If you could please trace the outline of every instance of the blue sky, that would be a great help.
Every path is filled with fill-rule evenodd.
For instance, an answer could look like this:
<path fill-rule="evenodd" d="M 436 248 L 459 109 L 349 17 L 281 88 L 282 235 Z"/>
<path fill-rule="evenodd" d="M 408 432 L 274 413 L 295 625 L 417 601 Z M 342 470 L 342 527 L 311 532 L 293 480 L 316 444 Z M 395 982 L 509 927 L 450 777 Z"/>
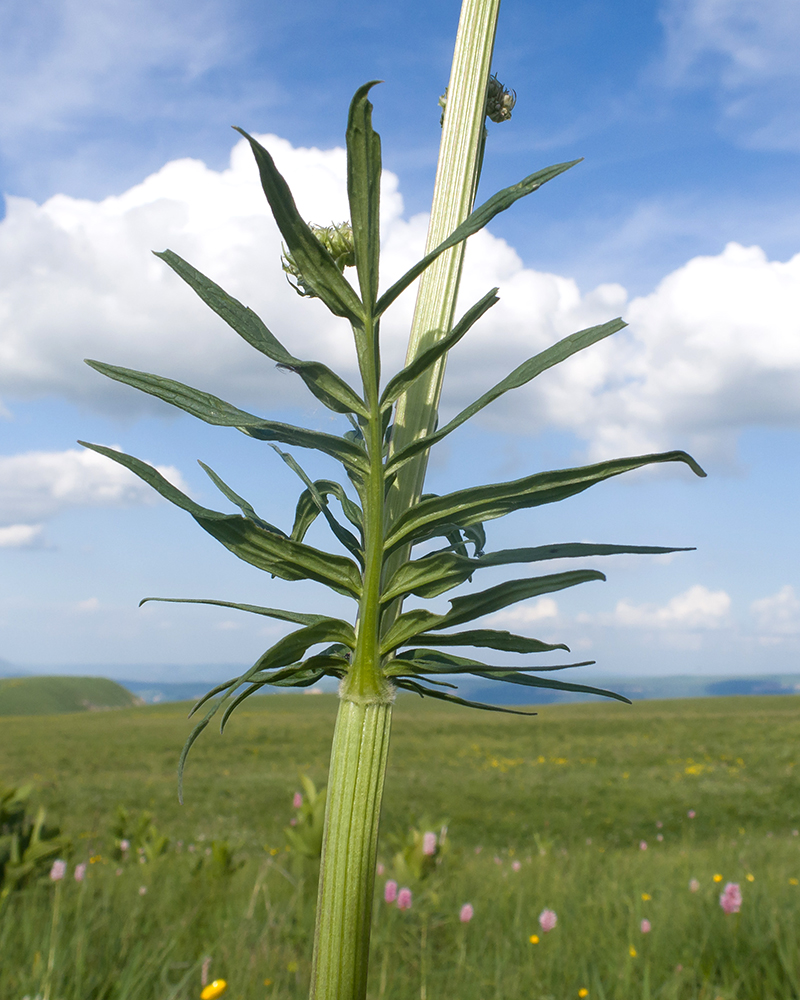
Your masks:
<path fill-rule="evenodd" d="M 328 414 L 310 406 L 300 412 L 296 384 L 252 359 L 147 252 L 169 245 L 256 308 L 284 340 L 352 374 L 352 355 L 342 329 L 287 288 L 276 262 L 280 245 L 233 124 L 265 136 L 308 218 L 321 222 L 343 217 L 342 142 L 347 103 L 359 83 L 382 78 L 373 94 L 385 165 L 385 274 L 412 262 L 423 238 L 439 140 L 437 99 L 447 81 L 459 3 L 204 3 L 53 0 L 32 5 L 0 4 L 0 188 L 6 196 L 0 244 L 0 658 L 22 668 L 77 667 L 129 677 L 131 663 L 156 680 L 215 674 L 209 663 L 248 664 L 280 634 L 280 627 L 211 609 L 135 606 L 144 595 L 212 597 L 315 610 L 339 605 L 315 587 L 274 581 L 238 562 L 180 514 L 75 445 L 77 437 L 115 445 L 168 469 L 200 499 L 213 500 L 194 458 L 206 460 L 277 523 L 289 526 L 297 489 L 287 469 L 263 445 L 199 424 L 101 379 L 80 364 L 86 355 L 183 379 L 273 416 L 327 427 Z M 628 330 L 494 408 L 434 454 L 429 481 L 439 491 L 600 457 L 673 447 L 688 448 L 710 472 L 704 482 L 666 469 L 603 485 L 567 503 L 489 525 L 490 545 L 580 540 L 698 546 L 674 559 L 606 559 L 608 580 L 525 605 L 503 623 L 570 644 L 605 673 L 764 673 L 796 670 L 800 648 L 800 556 L 796 518 L 800 449 L 800 115 L 798 108 L 800 8 L 780 0 L 695 0 L 550 4 L 503 0 L 493 68 L 519 96 L 511 123 L 492 127 L 479 198 L 543 166 L 583 155 L 586 161 L 498 219 L 468 250 L 464 306 L 496 282 L 502 301 L 461 346 L 449 369 L 444 409 L 466 403 L 526 357 L 574 329 L 623 314 Z M 387 362 L 400 364 L 411 299 L 385 327 Z"/>

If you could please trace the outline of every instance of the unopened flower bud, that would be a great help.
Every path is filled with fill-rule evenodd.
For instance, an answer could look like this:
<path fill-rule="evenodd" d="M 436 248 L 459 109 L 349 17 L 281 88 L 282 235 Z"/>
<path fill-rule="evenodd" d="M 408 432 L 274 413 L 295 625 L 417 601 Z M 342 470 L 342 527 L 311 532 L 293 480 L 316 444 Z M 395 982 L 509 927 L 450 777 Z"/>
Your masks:
<path fill-rule="evenodd" d="M 508 91 L 495 75 L 490 78 L 488 86 L 486 114 L 488 118 L 494 122 L 499 123 L 510 119 L 512 110 L 516 102 L 516 94 L 513 90 Z"/>
<path fill-rule="evenodd" d="M 340 272 L 346 267 L 355 266 L 355 255 L 352 228 L 349 222 L 344 222 L 327 226 L 319 226 L 308 223 L 314 235 L 330 254 Z M 292 285 L 302 297 L 318 297 L 308 284 L 300 269 L 289 250 L 283 245 L 282 267 Z"/>

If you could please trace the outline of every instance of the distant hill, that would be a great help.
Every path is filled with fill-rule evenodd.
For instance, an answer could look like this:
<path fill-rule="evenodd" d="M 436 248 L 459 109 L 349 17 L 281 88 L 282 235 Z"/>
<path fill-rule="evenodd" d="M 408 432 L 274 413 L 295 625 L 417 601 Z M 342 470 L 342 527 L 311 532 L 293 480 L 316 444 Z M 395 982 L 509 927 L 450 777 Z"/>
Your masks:
<path fill-rule="evenodd" d="M 105 678 L 57 676 L 27 676 L 0 680 L 0 716 L 57 714 L 130 707 L 141 703 L 140 699 L 116 682 Z"/>

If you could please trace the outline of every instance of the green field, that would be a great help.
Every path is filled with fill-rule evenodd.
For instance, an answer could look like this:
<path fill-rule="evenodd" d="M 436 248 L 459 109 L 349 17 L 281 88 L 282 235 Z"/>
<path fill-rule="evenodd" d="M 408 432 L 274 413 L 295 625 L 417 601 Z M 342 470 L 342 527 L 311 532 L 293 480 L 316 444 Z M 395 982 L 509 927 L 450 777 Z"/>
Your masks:
<path fill-rule="evenodd" d="M 0 716 L 59 714 L 131 707 L 137 700 L 131 693 L 115 681 L 94 677 L 33 676 L 20 678 L 0 679 Z"/>
<path fill-rule="evenodd" d="M 379 857 L 387 870 L 377 885 L 370 998 L 567 1000 L 585 989 L 593 1000 L 800 999 L 800 835 L 800 792 L 795 774 L 800 732 L 800 697 L 775 697 L 544 706 L 535 720 L 431 705 L 407 695 L 396 708 Z M 0 998 L 14 1000 L 42 993 L 50 971 L 50 1000 L 185 1000 L 199 996 L 201 964 L 210 955 L 210 975 L 228 980 L 227 1000 L 303 998 L 309 978 L 316 866 L 286 851 L 285 833 L 301 771 L 323 785 L 336 704 L 333 697 L 284 695 L 250 700 L 222 737 L 205 733 L 188 764 L 183 808 L 176 801 L 175 764 L 187 727 L 184 705 L 171 704 L 103 713 L 3 719 L 0 740 L 0 782 L 36 781 L 39 799 L 72 840 L 69 877 L 56 887 L 45 878 L 7 896 L 0 915 Z M 448 849 L 433 874 L 422 880 L 405 879 L 415 902 L 407 912 L 383 903 L 382 888 L 409 828 L 437 830 L 448 825 Z M 141 864 L 134 851 L 120 861 L 112 828 L 117 807 L 150 812 L 158 835 L 171 839 L 163 853 Z M 729 880 L 742 885 L 742 912 L 726 916 L 718 905 L 720 891 Z M 558 926 L 544 935 L 536 920 L 545 907 L 558 913 Z M 92 860 L 83 884 L 71 878 L 73 864 Z M 471 924 L 459 923 L 459 909 L 467 901 L 475 907 Z"/>

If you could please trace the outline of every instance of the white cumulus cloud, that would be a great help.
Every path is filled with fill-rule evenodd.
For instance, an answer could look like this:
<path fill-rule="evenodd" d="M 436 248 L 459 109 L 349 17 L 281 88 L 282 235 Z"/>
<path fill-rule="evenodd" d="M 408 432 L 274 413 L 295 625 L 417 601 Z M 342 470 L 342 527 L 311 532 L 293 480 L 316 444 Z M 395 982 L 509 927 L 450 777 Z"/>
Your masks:
<path fill-rule="evenodd" d="M 766 635 L 785 635 L 796 634 L 800 632 L 800 600 L 797 596 L 793 587 L 787 584 L 774 594 L 754 601 L 751 606 L 751 611 L 755 615 L 759 630 Z"/>
<path fill-rule="evenodd" d="M 198 160 L 174 161 L 123 194 L 95 202 L 58 195 L 40 206 L 23 199 L 9 199 L 7 216 L 0 224 L 0 391 L 9 399 L 56 395 L 110 412 L 166 409 L 164 404 L 101 377 L 80 362 L 84 356 L 174 377 L 265 413 L 296 404 L 305 391 L 295 377 L 260 359 L 149 250 L 169 246 L 257 311 L 272 330 L 298 356 L 320 359 L 355 378 L 353 339 L 346 322 L 332 318 L 318 301 L 300 299 L 289 287 L 280 266 L 281 238 L 269 215 L 249 149 L 239 141 L 226 170 L 214 171 Z M 800 423 L 800 254 L 785 262 L 769 260 L 760 248 L 730 244 L 717 256 L 697 257 L 664 278 L 652 294 L 632 299 L 621 285 L 606 284 L 584 293 L 571 278 L 527 269 L 512 246 L 484 231 L 469 241 L 460 310 L 498 283 L 501 300 L 454 350 L 448 366 L 443 407 L 446 413 L 465 405 L 519 363 L 569 333 L 623 314 L 630 327 L 494 404 L 482 419 L 505 430 L 534 433 L 549 425 L 571 431 L 588 442 L 592 458 L 685 446 L 702 458 L 730 451 L 738 430 L 750 424 L 796 426 Z M 345 151 L 295 148 L 279 137 L 263 136 L 306 219 L 324 223 L 347 218 Z M 416 259 L 423 249 L 426 217 L 404 218 L 396 176 L 384 173 L 382 282 L 384 287 Z M 413 300 L 411 291 L 385 317 L 382 330 L 386 372 L 402 364 Z"/>
<path fill-rule="evenodd" d="M 0 545 L 20 547 L 33 544 L 41 531 L 41 524 L 35 523 L 52 518 L 61 511 L 70 507 L 134 505 L 151 503 L 158 499 L 156 493 L 127 469 L 92 451 L 71 449 L 61 452 L 46 452 L 38 451 L 0 457 L 0 523 L 8 526 L 0 529 Z M 172 467 L 160 467 L 159 471 L 174 484 L 185 490 L 179 471 Z"/>
<path fill-rule="evenodd" d="M 0 528 L 0 548 L 25 548 L 34 547 L 40 543 L 43 529 L 43 524 L 13 524 Z"/>
<path fill-rule="evenodd" d="M 613 624 L 628 627 L 651 629 L 682 629 L 689 630 L 718 628 L 725 624 L 729 615 L 731 603 L 730 596 L 724 591 L 712 591 L 698 584 L 669 600 L 666 605 L 658 606 L 653 604 L 635 605 L 626 599 L 618 601 L 612 618 Z"/>
<path fill-rule="evenodd" d="M 532 603 L 522 603 L 507 610 L 502 611 L 492 616 L 487 622 L 493 626 L 510 627 L 519 627 L 531 623 L 556 619 L 558 615 L 558 608 L 557 603 L 554 599 L 547 597 L 541 597 Z"/>

